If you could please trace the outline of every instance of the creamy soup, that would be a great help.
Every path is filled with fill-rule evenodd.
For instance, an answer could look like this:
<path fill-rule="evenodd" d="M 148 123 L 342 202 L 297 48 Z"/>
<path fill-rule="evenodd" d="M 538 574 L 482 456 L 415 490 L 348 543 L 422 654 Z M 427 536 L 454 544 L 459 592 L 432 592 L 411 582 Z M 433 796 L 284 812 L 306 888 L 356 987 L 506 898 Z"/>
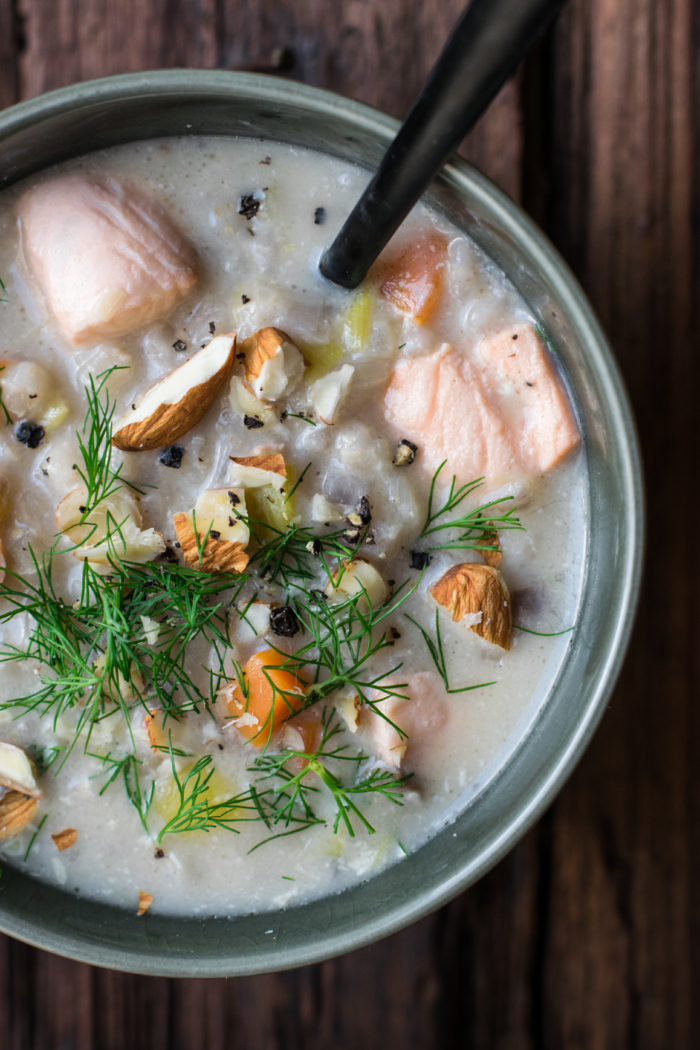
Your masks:
<path fill-rule="evenodd" d="M 192 137 L 133 144 L 100 152 L 47 171 L 0 194 L 1 386 L 0 460 L 4 575 L 0 598 L 0 859 L 68 890 L 145 913 L 228 914 L 283 907 L 340 891 L 401 860 L 452 820 L 500 769 L 531 726 L 562 667 L 576 620 L 584 564 L 587 482 L 579 429 L 553 349 L 508 280 L 462 231 L 418 205 L 358 291 L 348 292 L 320 279 L 317 265 L 366 183 L 367 173 L 338 159 L 266 141 Z"/>

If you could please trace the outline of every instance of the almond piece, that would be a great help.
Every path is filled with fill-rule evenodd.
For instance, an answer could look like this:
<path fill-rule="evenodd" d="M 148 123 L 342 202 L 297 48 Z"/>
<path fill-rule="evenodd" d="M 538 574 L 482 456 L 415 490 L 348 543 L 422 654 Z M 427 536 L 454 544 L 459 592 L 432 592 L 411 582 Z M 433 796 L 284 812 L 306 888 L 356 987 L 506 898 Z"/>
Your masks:
<path fill-rule="evenodd" d="M 227 378 L 234 361 L 236 335 L 231 333 L 217 336 L 182 365 L 159 381 L 134 401 L 133 405 L 117 424 L 112 443 L 123 451 L 153 450 L 170 444 L 193 428 L 202 418 L 213 402 Z"/>
<path fill-rule="evenodd" d="M 365 559 L 356 558 L 343 563 L 344 572 L 341 577 L 339 569 L 334 572 L 332 581 L 328 583 L 325 593 L 330 598 L 335 597 L 343 599 L 365 592 L 366 596 L 357 603 L 360 609 L 367 609 L 367 598 L 373 607 L 381 606 L 385 602 L 388 595 L 388 589 L 383 579 L 375 567 Z"/>
<path fill-rule="evenodd" d="M 97 505 L 91 512 L 86 522 L 80 524 L 87 501 L 87 489 L 82 485 L 72 490 L 59 504 L 55 513 L 56 527 L 74 544 L 84 544 L 71 552 L 79 560 L 88 560 L 92 565 L 104 567 L 108 572 L 113 568 L 112 561 L 116 559 L 144 563 L 152 560 L 164 551 L 166 546 L 162 535 L 153 529 L 141 530 L 142 520 L 138 502 L 134 495 L 124 488 L 118 490 Z"/>
<path fill-rule="evenodd" d="M 361 701 L 356 689 L 347 685 L 342 687 L 333 694 L 333 702 L 337 712 L 339 713 L 349 731 L 354 734 L 356 733 L 360 723 Z"/>
<path fill-rule="evenodd" d="M 10 791 L 0 799 L 0 840 L 10 837 L 23 829 L 32 819 L 38 805 L 38 799 L 17 791 Z"/>
<path fill-rule="evenodd" d="M 214 537 L 210 534 L 203 549 L 201 564 L 199 550 L 193 527 L 192 515 L 179 513 L 174 516 L 174 527 L 187 566 L 200 571 L 212 573 L 220 572 L 237 573 L 243 572 L 250 558 L 243 550 L 245 544 Z M 197 531 L 200 546 L 204 540 L 209 527 L 208 523 L 200 532 L 199 521 Z"/>
<path fill-rule="evenodd" d="M 355 370 L 353 366 L 344 364 L 339 370 L 329 373 L 316 381 L 309 387 L 309 396 L 311 403 L 317 412 L 321 421 L 327 425 L 334 425 L 337 411 L 341 401 L 347 392 Z"/>
<path fill-rule="evenodd" d="M 59 832 L 51 835 L 52 838 L 59 852 L 60 852 L 73 846 L 77 839 L 78 833 L 76 829 L 72 828 L 67 828 Z"/>
<path fill-rule="evenodd" d="M 22 749 L 10 743 L 0 741 L 0 786 L 32 796 L 38 799 L 42 797 L 43 793 L 36 783 L 36 771 L 30 758 Z"/>
<path fill-rule="evenodd" d="M 464 563 L 453 567 L 429 590 L 435 601 L 451 612 L 453 621 L 458 622 L 468 614 L 482 613 L 481 621 L 468 628 L 486 640 L 506 650 L 510 649 L 512 626 L 512 609 L 509 591 L 502 573 L 496 568 L 476 563 Z"/>
<path fill-rule="evenodd" d="M 497 532 L 494 527 L 491 531 L 485 532 L 478 540 L 479 545 L 483 545 L 497 548 L 497 550 L 481 550 L 479 551 L 485 563 L 495 569 L 499 568 L 502 558 L 502 552 L 499 537 Z M 487 526 L 493 526 L 493 522 L 488 522 Z"/>
<path fill-rule="evenodd" d="M 153 901 L 153 896 L 139 889 L 139 905 L 137 913 L 137 916 L 142 916 L 150 907 Z"/>
<path fill-rule="evenodd" d="M 228 478 L 231 485 L 246 489 L 257 488 L 271 485 L 280 490 L 286 482 L 287 476 L 286 466 L 283 456 L 279 453 L 270 455 L 258 455 L 247 457 L 230 457 L 231 463 L 228 469 Z"/>
<path fill-rule="evenodd" d="M 239 345 L 237 355 L 239 359 L 243 358 L 246 381 L 250 384 L 256 397 L 271 401 L 279 399 L 285 392 L 289 392 L 302 376 L 305 368 L 305 361 L 299 349 L 294 342 L 285 332 L 273 327 L 268 327 L 259 330 Z"/>

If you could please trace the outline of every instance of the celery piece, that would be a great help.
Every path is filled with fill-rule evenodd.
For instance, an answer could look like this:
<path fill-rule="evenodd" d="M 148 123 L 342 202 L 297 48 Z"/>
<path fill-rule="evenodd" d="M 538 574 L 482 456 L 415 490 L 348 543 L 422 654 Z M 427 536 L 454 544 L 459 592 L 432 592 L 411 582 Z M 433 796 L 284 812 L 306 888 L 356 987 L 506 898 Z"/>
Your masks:
<path fill-rule="evenodd" d="M 367 348 L 369 341 L 372 327 L 373 295 L 369 288 L 365 288 L 354 296 L 345 316 L 342 327 L 343 340 L 348 351 L 352 353 L 358 353 Z"/>
<path fill-rule="evenodd" d="M 337 343 L 331 342 L 323 345 L 304 345 L 301 349 L 303 356 L 309 364 L 304 377 L 304 382 L 309 385 L 326 374 L 345 357 L 345 350 Z"/>
<path fill-rule="evenodd" d="M 285 532 L 289 521 L 294 515 L 293 509 L 294 497 L 285 504 L 286 493 L 291 490 L 294 482 L 289 466 L 287 466 L 287 479 L 282 492 L 272 485 L 248 489 L 246 493 L 247 516 L 251 519 L 253 529 L 257 531 L 256 521 L 267 524 L 281 532 Z"/>

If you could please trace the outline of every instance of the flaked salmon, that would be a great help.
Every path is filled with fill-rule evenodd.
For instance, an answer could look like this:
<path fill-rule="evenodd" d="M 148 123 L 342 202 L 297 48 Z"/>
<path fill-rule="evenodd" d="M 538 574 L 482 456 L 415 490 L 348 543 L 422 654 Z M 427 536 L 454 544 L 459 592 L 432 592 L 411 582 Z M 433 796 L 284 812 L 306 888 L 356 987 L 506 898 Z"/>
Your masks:
<path fill-rule="evenodd" d="M 492 479 L 545 473 L 557 464 L 580 442 L 580 434 L 570 402 L 549 352 L 531 325 L 518 325 L 501 332 L 494 338 L 482 340 L 474 354 L 447 344 L 430 354 L 398 361 L 385 396 L 385 417 L 406 437 L 418 445 L 423 463 L 432 472 L 446 459 L 449 474 L 454 474 L 461 483 L 483 476 Z"/>
<path fill-rule="evenodd" d="M 383 762 L 396 769 L 401 768 L 407 753 L 413 761 L 416 757 L 416 753 L 430 744 L 438 730 L 445 725 L 448 715 L 447 696 L 441 682 L 434 672 L 422 671 L 403 678 L 404 687 L 396 686 L 396 692 L 404 695 L 387 697 L 379 690 L 371 690 L 371 698 L 375 703 L 377 710 L 362 708 L 361 725 L 369 730 L 372 749 Z"/>
<path fill-rule="evenodd" d="M 112 178 L 97 181 L 81 174 L 54 179 L 27 192 L 18 203 L 23 256 L 63 334 L 76 346 L 84 346 L 124 334 L 166 314 L 192 290 L 198 278 L 197 254 L 163 209 L 131 185 Z"/>

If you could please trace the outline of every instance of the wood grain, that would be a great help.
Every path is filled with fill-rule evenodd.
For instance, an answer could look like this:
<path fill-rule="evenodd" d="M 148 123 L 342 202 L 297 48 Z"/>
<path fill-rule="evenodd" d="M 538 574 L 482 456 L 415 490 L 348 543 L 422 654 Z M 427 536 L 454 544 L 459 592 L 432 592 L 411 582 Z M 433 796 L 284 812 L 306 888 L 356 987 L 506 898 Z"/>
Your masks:
<path fill-rule="evenodd" d="M 226 981 L 165 981 L 94 970 L 0 938 L 0 1047 L 15 1050 L 334 1050 L 341 1047 L 459 1050 L 666 1050 L 689 1050 L 700 1043 L 700 908 L 698 901 L 700 798 L 698 763 L 700 649 L 695 643 L 699 565 L 694 538 L 697 504 L 693 481 L 700 452 L 697 418 L 698 160 L 698 15 L 690 0 L 570 0 L 563 16 L 467 140 L 461 150 L 533 214 L 574 267 L 610 335 L 636 408 L 646 460 L 652 542 L 639 622 L 620 686 L 590 751 L 547 816 L 492 873 L 446 908 L 386 941 L 343 958 L 289 973 Z M 53 0 L 0 0 L 0 106 L 80 79 L 138 69 L 189 65 L 266 67 L 280 47 L 291 51 L 290 76 L 358 98 L 400 117 L 407 111 L 462 4 L 459 0 Z"/>

